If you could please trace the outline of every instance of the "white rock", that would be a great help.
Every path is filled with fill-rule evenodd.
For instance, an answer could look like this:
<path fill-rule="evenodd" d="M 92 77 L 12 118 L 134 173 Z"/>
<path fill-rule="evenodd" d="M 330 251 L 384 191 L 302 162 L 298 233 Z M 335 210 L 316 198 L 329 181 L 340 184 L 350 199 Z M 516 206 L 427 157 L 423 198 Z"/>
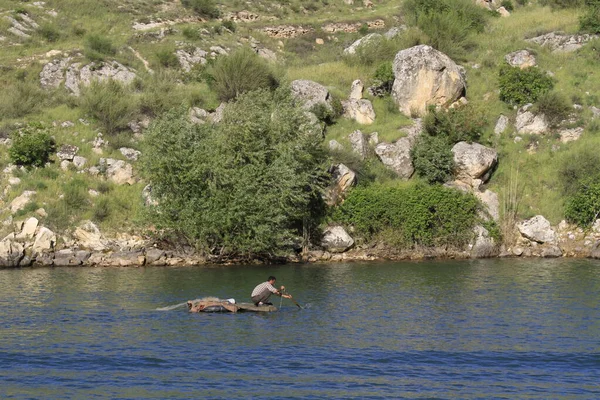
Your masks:
<path fill-rule="evenodd" d="M 363 95 L 364 86 L 361 80 L 355 80 L 352 84 L 349 99 L 359 100 L 362 99 Z"/>
<path fill-rule="evenodd" d="M 532 241 L 540 243 L 554 243 L 556 240 L 556 234 L 550 224 L 550 222 L 540 215 L 538 215 L 530 219 L 523 221 L 517 224 L 517 227 L 522 236 Z"/>
<path fill-rule="evenodd" d="M 45 227 L 41 227 L 38 232 L 35 239 L 32 249 L 33 254 L 35 255 L 43 253 L 49 251 L 53 249 L 56 243 L 56 234 L 49 229 Z"/>
<path fill-rule="evenodd" d="M 567 143 L 569 142 L 578 140 L 583 133 L 584 129 L 580 127 L 576 128 L 563 130 L 559 132 L 560 140 L 563 143 Z"/>
<path fill-rule="evenodd" d="M 121 147 L 119 150 L 124 157 L 131 161 L 137 161 L 141 153 L 140 151 L 130 148 Z"/>
<path fill-rule="evenodd" d="M 375 120 L 376 115 L 372 104 L 369 100 L 363 99 L 358 100 L 351 99 L 342 102 L 344 110 L 344 117 L 355 120 L 357 122 L 362 125 L 368 125 L 372 124 Z"/>
<path fill-rule="evenodd" d="M 520 50 L 507 54 L 505 57 L 506 62 L 510 65 L 514 67 L 518 67 L 522 69 L 535 66 L 536 65 L 536 61 L 535 57 L 530 51 L 526 50 Z"/>
<path fill-rule="evenodd" d="M 455 167 L 455 172 L 457 179 L 469 184 L 475 185 L 479 179 L 483 182 L 488 180 L 493 167 L 496 165 L 498 156 L 496 150 L 489 148 L 477 143 L 470 144 L 466 142 L 459 142 L 451 149 L 454 155 Z"/>
<path fill-rule="evenodd" d="M 402 179 L 407 180 L 414 174 L 414 167 L 412 163 L 411 150 L 414 144 L 414 138 L 410 137 L 402 137 L 393 144 L 385 143 L 379 143 L 375 148 L 375 152 L 382 163 L 395 172 Z"/>
<path fill-rule="evenodd" d="M 94 251 L 101 251 L 106 250 L 108 246 L 108 242 L 102 235 L 99 229 L 93 222 L 89 221 L 85 221 L 77 228 L 73 234 L 73 238 L 76 239 L 80 246 L 87 249 Z"/>
<path fill-rule="evenodd" d="M 509 118 L 504 115 L 500 115 L 495 126 L 494 131 L 495 135 L 500 135 L 505 132 L 505 131 L 508 126 L 509 122 Z"/>
<path fill-rule="evenodd" d="M 34 191 L 26 191 L 21 194 L 21 195 L 11 201 L 10 205 L 10 209 L 12 213 L 16 213 L 18 211 L 23 209 L 31 200 L 31 198 L 37 193 Z"/>
<path fill-rule="evenodd" d="M 33 238 L 36 232 L 39 223 L 38 219 L 34 217 L 30 217 L 30 218 L 26 220 L 23 226 L 23 228 L 19 235 L 17 235 L 17 238 L 24 238 L 26 239 Z"/>
<path fill-rule="evenodd" d="M 325 229 L 321 243 L 322 247 L 329 251 L 333 253 L 342 253 L 346 251 L 351 248 L 354 244 L 354 240 L 348 234 L 343 227 L 339 226 L 332 226 Z"/>
<path fill-rule="evenodd" d="M 520 134 L 542 134 L 549 130 L 549 126 L 546 117 L 542 114 L 533 114 L 530 110 L 533 104 L 527 104 L 518 110 L 515 125 L 516 130 Z"/>
<path fill-rule="evenodd" d="M 494 221 L 498 222 L 500 217 L 499 212 L 499 202 L 498 195 L 494 192 L 488 189 L 483 192 L 475 192 L 476 197 L 480 200 L 486 209 L 486 210 L 490 216 Z"/>

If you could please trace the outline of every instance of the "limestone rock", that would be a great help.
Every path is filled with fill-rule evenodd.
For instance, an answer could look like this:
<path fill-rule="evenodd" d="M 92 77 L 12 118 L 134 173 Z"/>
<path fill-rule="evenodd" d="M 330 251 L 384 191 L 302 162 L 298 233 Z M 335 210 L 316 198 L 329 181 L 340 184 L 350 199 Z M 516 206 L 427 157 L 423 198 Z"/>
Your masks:
<path fill-rule="evenodd" d="M 53 265 L 56 266 L 77 266 L 82 265 L 90 258 L 91 254 L 89 251 L 81 250 L 76 251 L 69 249 L 64 249 L 59 251 L 55 252 L 54 256 Z"/>
<path fill-rule="evenodd" d="M 64 82 L 66 69 L 71 61 L 71 58 L 65 58 L 63 59 L 56 59 L 44 65 L 40 74 L 40 82 L 42 87 L 46 89 L 53 89 L 57 88 Z"/>
<path fill-rule="evenodd" d="M 585 130 L 581 127 L 577 127 L 579 128 L 567 129 L 563 130 L 559 132 L 560 140 L 563 143 L 567 143 L 569 142 L 578 140 L 581 136 Z"/>
<path fill-rule="evenodd" d="M 414 112 L 421 114 L 425 113 L 429 105 L 449 105 L 462 96 L 466 88 L 466 84 L 463 70 L 446 55 L 426 45 L 419 45 L 399 52 L 395 57 L 393 64 L 393 68 L 395 79 L 392 90 L 392 95 L 401 112 L 409 116 Z"/>
<path fill-rule="evenodd" d="M 572 52 L 577 50 L 589 41 L 600 37 L 600 35 L 584 34 L 577 34 L 569 35 L 556 32 L 552 32 L 547 34 L 546 34 L 526 40 L 526 41 L 550 48 L 552 52 Z"/>
<path fill-rule="evenodd" d="M 214 112 L 209 115 L 209 119 L 212 123 L 216 124 L 221 122 L 224 116 L 224 112 L 226 108 L 227 104 L 225 103 L 221 103 Z"/>
<path fill-rule="evenodd" d="M 106 159 L 102 158 L 100 161 L 100 166 L 104 169 L 106 173 L 106 177 L 111 181 L 119 185 L 128 184 L 132 184 L 136 183 L 136 179 L 134 178 L 133 169 L 132 165 L 122 160 L 111 159 L 111 158 Z"/>
<path fill-rule="evenodd" d="M 131 161 L 137 161 L 142 152 L 139 151 L 131 148 L 127 148 L 123 147 L 118 149 L 119 150 L 123 156 L 127 159 Z"/>
<path fill-rule="evenodd" d="M 466 142 L 459 142 L 451 149 L 454 155 L 455 167 L 455 174 L 457 179 L 473 186 L 477 186 L 477 180 L 484 182 L 488 180 L 491 174 L 493 167 L 496 165 L 498 156 L 496 150 L 489 148 L 477 143 L 470 144 Z"/>
<path fill-rule="evenodd" d="M 186 72 L 190 72 L 192 68 L 196 65 L 205 65 L 207 62 L 208 53 L 200 48 L 196 48 L 192 50 L 177 50 L 176 55 L 182 68 Z"/>
<path fill-rule="evenodd" d="M 109 266 L 143 266 L 146 260 L 144 254 L 140 251 L 120 251 L 112 253 L 106 257 L 104 261 L 104 265 Z"/>
<path fill-rule="evenodd" d="M 20 263 L 24 256 L 24 247 L 22 244 L 13 241 L 6 238 L 0 242 L 0 267 L 18 267 Z"/>
<path fill-rule="evenodd" d="M 146 265 L 165 265 L 166 261 L 166 255 L 165 251 L 159 249 L 153 248 L 146 250 Z"/>
<path fill-rule="evenodd" d="M 30 239 L 34 237 L 39 223 L 38 219 L 34 217 L 30 217 L 30 218 L 26 220 L 21 231 L 17 236 L 18 239 Z"/>
<path fill-rule="evenodd" d="M 554 245 L 546 247 L 542 248 L 541 256 L 545 258 L 555 258 L 560 257 L 563 255 L 562 251 L 558 246 Z"/>
<path fill-rule="evenodd" d="M 546 132 L 549 128 L 549 126 L 546 117 L 542 114 L 535 114 L 530 111 L 533 105 L 532 104 L 528 104 L 518 109 L 515 125 L 516 130 L 520 134 L 542 134 Z"/>
<path fill-rule="evenodd" d="M 498 195 L 494 192 L 488 189 L 483 192 L 476 191 L 475 194 L 477 198 L 481 201 L 490 217 L 495 221 L 498 222 L 500 217 L 499 212 L 499 202 Z"/>
<path fill-rule="evenodd" d="M 36 235 L 35 240 L 33 244 L 32 251 L 34 255 L 50 251 L 53 249 L 56 243 L 56 234 L 49 229 L 45 227 L 41 227 Z"/>
<path fill-rule="evenodd" d="M 359 155 L 361 159 L 365 159 L 368 153 L 368 140 L 365 136 L 360 130 L 356 130 L 349 135 L 348 138 L 351 144 L 353 151 Z"/>
<path fill-rule="evenodd" d="M 118 62 L 112 61 L 113 62 L 93 63 L 81 67 L 79 63 L 71 64 L 66 71 L 65 82 L 65 87 L 70 90 L 73 94 L 78 96 L 80 94 L 81 86 L 88 86 L 94 81 L 104 82 L 110 79 L 126 84 L 130 84 L 136 77 L 136 73 Z"/>
<path fill-rule="evenodd" d="M 331 167 L 329 171 L 332 177 L 333 182 L 333 186 L 329 188 L 324 196 L 327 204 L 332 205 L 338 204 L 342 201 L 349 189 L 355 185 L 357 181 L 356 173 L 343 164 L 339 164 Z"/>
<path fill-rule="evenodd" d="M 530 51 L 526 50 L 521 50 L 513 52 L 506 55 L 505 59 L 508 64 L 514 67 L 518 67 L 522 69 L 535 66 L 536 65 L 536 61 L 535 57 Z"/>
<path fill-rule="evenodd" d="M 495 11 L 502 17 L 509 17 L 511 15 L 509 11 L 504 7 L 502 7 L 504 6 L 500 7 Z"/>
<path fill-rule="evenodd" d="M 322 85 L 310 80 L 294 80 L 290 86 L 292 94 L 303 103 L 303 108 L 310 111 L 314 105 L 320 104 L 325 105 L 328 109 L 332 109 L 331 102 L 331 97 L 328 90 Z"/>
<path fill-rule="evenodd" d="M 471 258 L 486 258 L 498 256 L 499 250 L 495 243 L 494 239 L 490 236 L 488 230 L 479 225 L 474 228 L 475 237 L 474 242 L 471 248 L 470 252 Z"/>
<path fill-rule="evenodd" d="M 372 104 L 369 100 L 363 99 L 358 100 L 350 99 L 342 102 L 343 107 L 344 111 L 344 117 L 355 120 L 357 122 L 362 125 L 369 125 L 373 123 L 376 117 L 374 109 Z"/>
<path fill-rule="evenodd" d="M 350 249 L 354 244 L 354 240 L 348 234 L 342 226 L 332 226 L 325 229 L 322 240 L 321 246 L 328 251 L 334 253 L 342 253 Z"/>
<path fill-rule="evenodd" d="M 361 80 L 354 80 L 351 86 L 351 90 L 349 98 L 351 100 L 360 100 L 363 98 L 363 94 L 364 86 Z"/>
<path fill-rule="evenodd" d="M 505 132 L 507 127 L 508 127 L 509 121 L 508 117 L 504 115 L 500 115 L 495 126 L 494 131 L 495 135 L 500 135 Z"/>
<path fill-rule="evenodd" d="M 158 201 L 153 198 L 152 195 L 152 187 L 149 183 L 149 185 L 146 185 L 142 191 L 142 197 L 144 201 L 144 205 L 147 206 L 154 206 L 158 205 Z"/>
<path fill-rule="evenodd" d="M 93 222 L 89 221 L 85 221 L 77 228 L 73 234 L 73 238 L 78 242 L 80 247 L 95 251 L 105 251 L 108 247 L 108 242 L 102 235 L 99 229 Z"/>
<path fill-rule="evenodd" d="M 25 191 L 19 196 L 12 200 L 10 204 L 10 209 L 12 213 L 16 213 L 18 211 L 23 209 L 31 200 L 31 198 L 37 193 L 34 191 Z"/>
<path fill-rule="evenodd" d="M 72 163 L 78 170 L 80 170 L 84 168 L 87 162 L 87 159 L 83 157 L 79 156 L 74 156 Z"/>
<path fill-rule="evenodd" d="M 377 41 L 382 39 L 384 37 L 380 34 L 376 33 L 371 33 L 359 39 L 352 43 L 349 47 L 345 48 L 343 52 L 347 55 L 351 55 L 355 54 L 360 47 L 369 45 L 369 44 Z"/>
<path fill-rule="evenodd" d="M 73 145 L 66 144 L 62 146 L 61 146 L 58 152 L 57 153 L 57 157 L 61 160 L 63 160 L 72 161 L 75 156 L 79 150 L 79 148 L 78 147 Z"/>
<path fill-rule="evenodd" d="M 412 163 L 411 150 L 414 144 L 414 138 L 408 137 L 403 137 L 392 144 L 386 143 L 379 143 L 375 148 L 375 152 L 383 164 L 394 171 L 401 179 L 408 180 L 414 174 L 414 167 Z"/>
<path fill-rule="evenodd" d="M 589 257 L 592 258 L 596 259 L 600 259 L 600 241 L 595 243 L 591 250 L 590 255 Z"/>
<path fill-rule="evenodd" d="M 331 139 L 328 144 L 329 150 L 334 151 L 343 151 L 344 149 L 343 145 L 341 144 L 338 141 Z"/>
<path fill-rule="evenodd" d="M 197 107 L 192 107 L 190 110 L 189 114 L 189 118 L 192 123 L 200 125 L 206 123 L 206 121 L 209 117 L 209 113 L 205 110 L 201 108 Z"/>
<path fill-rule="evenodd" d="M 542 243 L 554 243 L 556 240 L 556 232 L 551 228 L 550 222 L 540 215 L 538 215 L 530 219 L 523 221 L 517 224 L 517 228 L 523 237 L 535 242 Z"/>

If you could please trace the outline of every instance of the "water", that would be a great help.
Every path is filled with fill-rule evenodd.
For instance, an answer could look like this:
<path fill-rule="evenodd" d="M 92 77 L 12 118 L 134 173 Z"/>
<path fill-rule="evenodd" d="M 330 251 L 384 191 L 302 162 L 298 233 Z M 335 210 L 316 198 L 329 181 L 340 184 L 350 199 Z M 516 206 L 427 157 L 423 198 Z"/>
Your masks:
<path fill-rule="evenodd" d="M 139 399 L 337 398 L 522 399 L 600 399 L 600 262 L 585 260 L 489 260 L 484 261 L 221 267 L 169 268 L 73 268 L 0 270 L 0 398 L 35 399 Z M 253 287 L 273 273 L 306 309 L 300 310 L 286 299 L 280 312 L 269 314 L 187 314 L 185 307 L 173 307 L 187 300 L 209 295 L 246 301 Z"/>

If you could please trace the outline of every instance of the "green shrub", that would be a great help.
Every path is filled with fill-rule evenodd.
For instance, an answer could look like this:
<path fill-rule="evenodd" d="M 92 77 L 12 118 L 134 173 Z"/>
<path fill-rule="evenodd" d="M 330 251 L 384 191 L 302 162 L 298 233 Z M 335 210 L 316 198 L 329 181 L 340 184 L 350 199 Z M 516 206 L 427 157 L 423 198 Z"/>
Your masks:
<path fill-rule="evenodd" d="M 553 79 L 537 68 L 530 68 L 522 69 L 504 65 L 499 72 L 500 99 L 508 104 L 520 106 L 529 103 L 535 103 L 540 96 L 553 88 L 554 84 Z"/>
<path fill-rule="evenodd" d="M 586 3 L 586 9 L 585 7 L 584 12 L 580 17 L 580 31 L 593 34 L 600 34 L 600 2 L 597 0 L 587 0 Z"/>
<path fill-rule="evenodd" d="M 378 66 L 374 74 L 372 81 L 372 85 L 375 89 L 375 95 L 382 97 L 391 93 L 393 85 L 395 78 L 391 62 L 384 62 Z"/>
<path fill-rule="evenodd" d="M 514 10 L 514 6 L 511 0 L 502 0 L 501 5 L 503 7 L 508 11 L 511 12 Z"/>
<path fill-rule="evenodd" d="M 568 221 L 573 222 L 581 226 L 588 226 L 595 222 L 594 221 L 600 217 L 600 180 L 596 179 L 585 179 L 580 185 L 578 191 L 567 199 L 565 210 L 565 216 Z"/>
<path fill-rule="evenodd" d="M 29 126 L 14 134 L 12 146 L 9 149 L 9 155 L 12 162 L 17 165 L 21 165 L 29 167 L 42 167 L 48 162 L 56 147 L 54 139 L 50 136 L 49 131 L 38 124 L 30 124 Z"/>
<path fill-rule="evenodd" d="M 181 0 L 182 5 L 187 8 L 191 9 L 198 14 L 204 17 L 214 19 L 220 17 L 220 11 L 213 0 Z"/>
<path fill-rule="evenodd" d="M 535 107 L 537 113 L 541 113 L 545 115 L 550 127 L 555 128 L 564 120 L 568 118 L 573 109 L 572 106 L 566 96 L 557 92 L 548 92 L 543 94 L 539 97 Z"/>
<path fill-rule="evenodd" d="M 48 42 L 55 42 L 59 40 L 60 38 L 60 32 L 55 26 L 48 24 L 44 24 L 37 29 L 37 33 Z"/>
<path fill-rule="evenodd" d="M 540 3 L 545 6 L 549 6 L 553 8 L 561 9 L 570 8 L 576 8 L 581 6 L 585 2 L 582 0 L 542 0 Z"/>
<path fill-rule="evenodd" d="M 189 121 L 187 109 L 173 110 L 157 120 L 146 133 L 146 146 L 142 160 L 143 170 L 159 203 L 152 217 L 157 226 L 172 229 L 183 234 L 209 253 L 249 255 L 256 254 L 275 254 L 291 246 L 294 238 L 301 234 L 303 226 L 317 225 L 316 215 L 323 208 L 318 201 L 326 183 L 323 165 L 326 157 L 322 144 L 322 132 L 311 124 L 305 112 L 287 90 L 268 91 L 263 90 L 242 95 L 226 107 L 221 124 L 194 125 Z"/>
<path fill-rule="evenodd" d="M 103 61 L 105 56 L 114 56 L 117 50 L 113 45 L 112 41 L 108 38 L 101 35 L 95 34 L 90 34 L 85 38 L 84 49 L 84 53 L 86 57 L 92 61 Z"/>
<path fill-rule="evenodd" d="M 14 218 L 18 218 L 31 214 L 41 207 L 39 205 L 36 201 L 32 201 L 28 203 L 22 209 L 18 211 L 14 214 Z"/>
<path fill-rule="evenodd" d="M 424 127 L 426 132 L 432 136 L 437 136 L 445 138 L 450 145 L 463 141 L 471 142 L 479 140 L 483 132 L 487 122 L 485 116 L 481 110 L 469 104 L 445 110 L 443 109 L 438 110 L 434 107 L 430 107 L 424 119 Z"/>
<path fill-rule="evenodd" d="M 111 212 L 110 202 L 107 197 L 99 197 L 94 206 L 93 213 L 93 219 L 98 222 L 102 222 L 110 216 Z"/>
<path fill-rule="evenodd" d="M 364 23 L 360 26 L 360 27 L 358 31 L 361 35 L 366 35 L 368 33 L 369 29 L 369 28 L 368 24 Z"/>
<path fill-rule="evenodd" d="M 443 183 L 451 180 L 455 166 L 454 159 L 451 147 L 446 138 L 426 135 L 421 135 L 417 140 L 411 151 L 411 156 L 416 174 L 430 183 Z"/>
<path fill-rule="evenodd" d="M 176 68 L 180 66 L 179 60 L 175 52 L 171 49 L 163 49 L 156 52 L 155 54 L 159 64 L 163 67 L 168 68 Z"/>
<path fill-rule="evenodd" d="M 429 246 L 440 246 L 444 245 L 463 246 L 472 238 L 472 230 L 478 218 L 479 203 L 473 195 L 460 192 L 456 190 L 437 185 L 431 186 L 423 184 L 406 187 L 394 187 L 379 185 L 357 187 L 351 191 L 342 205 L 336 209 L 332 217 L 334 221 L 353 226 L 356 232 L 368 239 L 390 228 L 403 238 L 403 242 L 408 246 L 420 245 Z"/>
<path fill-rule="evenodd" d="M 351 65 L 358 64 L 368 66 L 375 65 L 379 63 L 385 62 L 393 59 L 397 52 L 404 48 L 403 42 L 400 38 L 388 39 L 379 36 L 375 36 L 363 41 L 360 46 L 357 47 L 354 54 L 345 56 L 344 60 Z"/>
<path fill-rule="evenodd" d="M 199 29 L 187 26 L 183 28 L 182 33 L 185 38 L 189 40 L 193 40 L 195 41 L 200 40 L 202 36 Z"/>
<path fill-rule="evenodd" d="M 134 98 L 130 91 L 124 86 L 118 82 L 113 80 L 109 80 L 105 82 L 94 82 L 88 87 L 83 89 L 80 100 L 80 107 L 86 114 L 94 118 L 103 128 L 109 134 L 113 134 L 125 128 L 134 116 L 137 106 Z"/>
<path fill-rule="evenodd" d="M 143 91 L 140 97 L 140 112 L 153 116 L 157 116 L 173 108 L 180 106 L 185 99 L 181 99 L 181 95 L 177 90 L 177 74 L 173 71 L 163 70 L 155 73 L 143 83 Z"/>
<path fill-rule="evenodd" d="M 232 32 L 235 32 L 236 30 L 236 25 L 234 21 L 230 20 L 226 20 L 222 22 L 222 26 Z"/>
<path fill-rule="evenodd" d="M 219 96 L 222 101 L 228 101 L 244 93 L 263 88 L 275 89 L 278 85 L 277 80 L 269 65 L 253 51 L 245 47 L 232 52 L 228 57 L 221 57 L 209 68 L 208 73 L 210 77 L 209 83 Z"/>
<path fill-rule="evenodd" d="M 558 168 L 558 174 L 559 180 L 562 190 L 565 195 L 572 195 L 576 193 L 584 182 L 588 179 L 595 179 L 600 178 L 600 153 L 595 149 L 587 147 L 579 151 L 570 154 L 563 159 Z"/>
<path fill-rule="evenodd" d="M 73 210 L 80 210 L 86 208 L 88 204 L 88 190 L 87 183 L 82 179 L 78 178 L 70 181 L 63 186 L 63 196 L 62 200 L 66 206 Z"/>
<path fill-rule="evenodd" d="M 29 114 L 37 112 L 43 104 L 47 97 L 46 92 L 40 88 L 38 84 L 31 82 L 18 81 L 4 86 L 2 90 L 2 96 L 0 96 L 0 114 L 2 118 L 21 118 Z"/>

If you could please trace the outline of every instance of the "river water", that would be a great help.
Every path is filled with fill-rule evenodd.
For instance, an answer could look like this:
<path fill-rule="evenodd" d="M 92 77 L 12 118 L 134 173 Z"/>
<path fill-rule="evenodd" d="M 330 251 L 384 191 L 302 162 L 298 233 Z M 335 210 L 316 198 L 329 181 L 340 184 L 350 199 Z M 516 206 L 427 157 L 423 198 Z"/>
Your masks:
<path fill-rule="evenodd" d="M 402 263 L 164 268 L 72 268 L 0 270 L 0 398 L 7 399 L 160 399 L 335 398 L 388 399 L 409 398 L 450 399 L 600 399 L 600 262 L 585 260 L 541 260 L 535 259 Z M 166 311 L 156 310 L 208 295 L 247 301 L 251 289 L 272 273 L 306 309 L 300 311 L 287 299 L 279 312 L 268 314 L 188 314 L 183 306 Z"/>

